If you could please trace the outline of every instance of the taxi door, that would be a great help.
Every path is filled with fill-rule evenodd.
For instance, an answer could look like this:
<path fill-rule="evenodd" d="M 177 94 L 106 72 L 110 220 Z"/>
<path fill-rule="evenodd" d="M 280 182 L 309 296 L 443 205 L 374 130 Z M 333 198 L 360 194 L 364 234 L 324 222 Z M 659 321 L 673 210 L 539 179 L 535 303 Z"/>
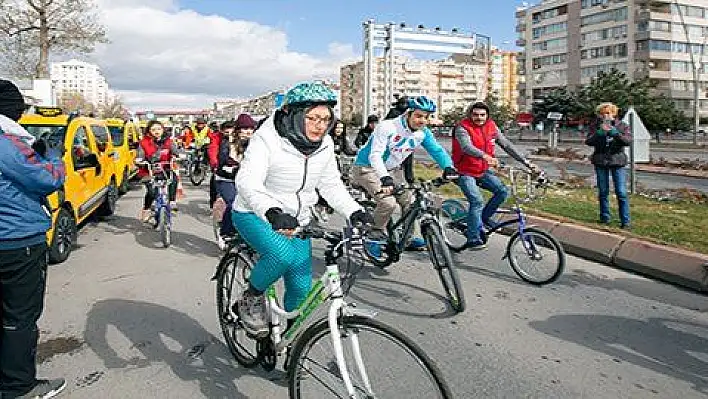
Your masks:
<path fill-rule="evenodd" d="M 68 130 L 66 143 L 67 145 L 67 151 L 64 158 L 67 169 L 67 176 L 65 185 L 66 191 L 66 198 L 76 207 L 77 217 L 77 222 L 82 221 L 88 214 L 92 207 L 90 203 L 91 198 L 95 192 L 95 182 L 97 179 L 97 169 L 96 165 L 98 158 L 98 153 L 93 138 L 87 125 L 76 122 Z"/>

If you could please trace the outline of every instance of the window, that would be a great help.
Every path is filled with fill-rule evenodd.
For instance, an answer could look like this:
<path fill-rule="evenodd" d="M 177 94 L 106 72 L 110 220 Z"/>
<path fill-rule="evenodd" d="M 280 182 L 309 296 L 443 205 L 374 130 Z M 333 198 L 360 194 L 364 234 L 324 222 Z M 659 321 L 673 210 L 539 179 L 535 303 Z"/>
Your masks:
<path fill-rule="evenodd" d="M 91 154 L 91 151 L 88 138 L 85 127 L 81 126 L 76 131 L 72 145 L 72 161 L 75 169 L 79 169 L 83 168 L 82 164 L 84 159 Z"/>
<path fill-rule="evenodd" d="M 108 131 L 105 126 L 96 125 L 92 125 L 91 128 L 97 143 L 98 150 L 101 152 L 105 152 L 109 139 L 109 135 Z"/>
<path fill-rule="evenodd" d="M 601 12 L 583 17 L 581 19 L 581 26 L 584 26 L 597 24 L 612 21 L 623 21 L 627 20 L 628 16 L 628 11 L 627 7 L 622 7 L 622 8 Z"/>
<path fill-rule="evenodd" d="M 122 146 L 124 139 L 125 131 L 124 127 L 113 126 L 109 126 L 108 129 L 110 133 L 111 140 L 114 146 Z"/>
<path fill-rule="evenodd" d="M 670 52 L 671 50 L 671 42 L 662 40 L 651 40 L 649 46 L 651 50 L 659 51 L 663 51 Z"/>

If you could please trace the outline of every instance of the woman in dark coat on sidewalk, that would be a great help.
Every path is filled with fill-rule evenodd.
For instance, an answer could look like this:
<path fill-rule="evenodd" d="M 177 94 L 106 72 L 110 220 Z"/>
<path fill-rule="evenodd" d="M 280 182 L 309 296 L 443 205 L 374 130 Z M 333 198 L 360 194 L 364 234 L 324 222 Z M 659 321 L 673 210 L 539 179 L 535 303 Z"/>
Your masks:
<path fill-rule="evenodd" d="M 629 126 L 618 119 L 618 107 L 611 103 L 602 103 L 597 108 L 598 118 L 589 125 L 587 138 L 585 143 L 595 148 L 590 160 L 595 167 L 600 209 L 600 223 L 609 224 L 611 218 L 609 202 L 609 179 L 611 175 L 619 208 L 619 213 L 621 228 L 630 229 L 630 210 L 626 184 L 627 178 L 626 166 L 628 162 L 625 148 L 631 144 L 632 138 Z"/>

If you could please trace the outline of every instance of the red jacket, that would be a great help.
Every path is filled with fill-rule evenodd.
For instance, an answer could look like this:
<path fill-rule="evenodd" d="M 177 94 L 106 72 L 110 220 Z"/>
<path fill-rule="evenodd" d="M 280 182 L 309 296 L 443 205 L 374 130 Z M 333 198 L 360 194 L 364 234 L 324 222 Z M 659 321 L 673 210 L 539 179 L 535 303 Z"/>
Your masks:
<path fill-rule="evenodd" d="M 208 134 L 210 141 L 207 148 L 208 160 L 212 170 L 219 166 L 218 157 L 220 145 L 223 138 L 221 132 L 214 132 L 210 131 Z"/>
<path fill-rule="evenodd" d="M 473 125 L 469 119 L 465 119 L 460 122 L 459 126 L 463 127 L 470 136 L 473 146 L 481 150 L 490 156 L 494 157 L 495 149 L 495 141 L 499 130 L 494 121 L 490 119 L 482 126 Z M 452 159 L 455 167 L 461 174 L 475 177 L 479 177 L 483 175 L 485 171 L 489 169 L 489 165 L 484 159 L 471 156 L 465 153 L 455 135 L 453 135 L 452 142 Z"/>
<path fill-rule="evenodd" d="M 160 143 L 156 142 L 151 136 L 147 135 L 140 140 L 140 146 L 144 155 L 144 159 L 150 162 L 154 162 L 153 158 L 159 150 L 159 155 L 157 158 L 157 162 L 163 163 L 164 162 L 170 162 L 172 158 L 175 154 L 172 153 L 172 148 L 173 144 L 171 138 L 167 138 Z M 150 175 L 146 166 L 139 166 L 138 175 L 140 178 Z"/>

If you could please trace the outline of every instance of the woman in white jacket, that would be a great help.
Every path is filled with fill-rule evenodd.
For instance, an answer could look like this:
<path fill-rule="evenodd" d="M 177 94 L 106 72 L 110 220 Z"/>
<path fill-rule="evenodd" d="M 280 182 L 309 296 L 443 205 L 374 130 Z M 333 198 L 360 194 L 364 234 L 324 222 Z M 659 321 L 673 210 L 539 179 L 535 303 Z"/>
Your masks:
<path fill-rule="evenodd" d="M 251 272 L 248 289 L 236 305 L 236 311 L 250 333 L 257 336 L 267 333 L 265 300 L 263 292 L 280 278 L 284 277 L 285 289 L 284 306 L 286 311 L 294 311 L 311 289 L 311 240 L 290 237 L 295 228 L 309 224 L 311 216 L 310 209 L 318 200 L 316 189 L 334 209 L 350 219 L 352 223 L 371 224 L 373 219 L 349 194 L 340 177 L 336 161 L 333 142 L 327 133 L 332 129 L 335 122 L 332 108 L 336 103 L 336 95 L 327 87 L 319 83 L 300 83 L 286 93 L 283 106 L 264 122 L 251 139 L 236 180 L 238 194 L 233 207 L 232 220 L 240 234 L 261 256 Z"/>

